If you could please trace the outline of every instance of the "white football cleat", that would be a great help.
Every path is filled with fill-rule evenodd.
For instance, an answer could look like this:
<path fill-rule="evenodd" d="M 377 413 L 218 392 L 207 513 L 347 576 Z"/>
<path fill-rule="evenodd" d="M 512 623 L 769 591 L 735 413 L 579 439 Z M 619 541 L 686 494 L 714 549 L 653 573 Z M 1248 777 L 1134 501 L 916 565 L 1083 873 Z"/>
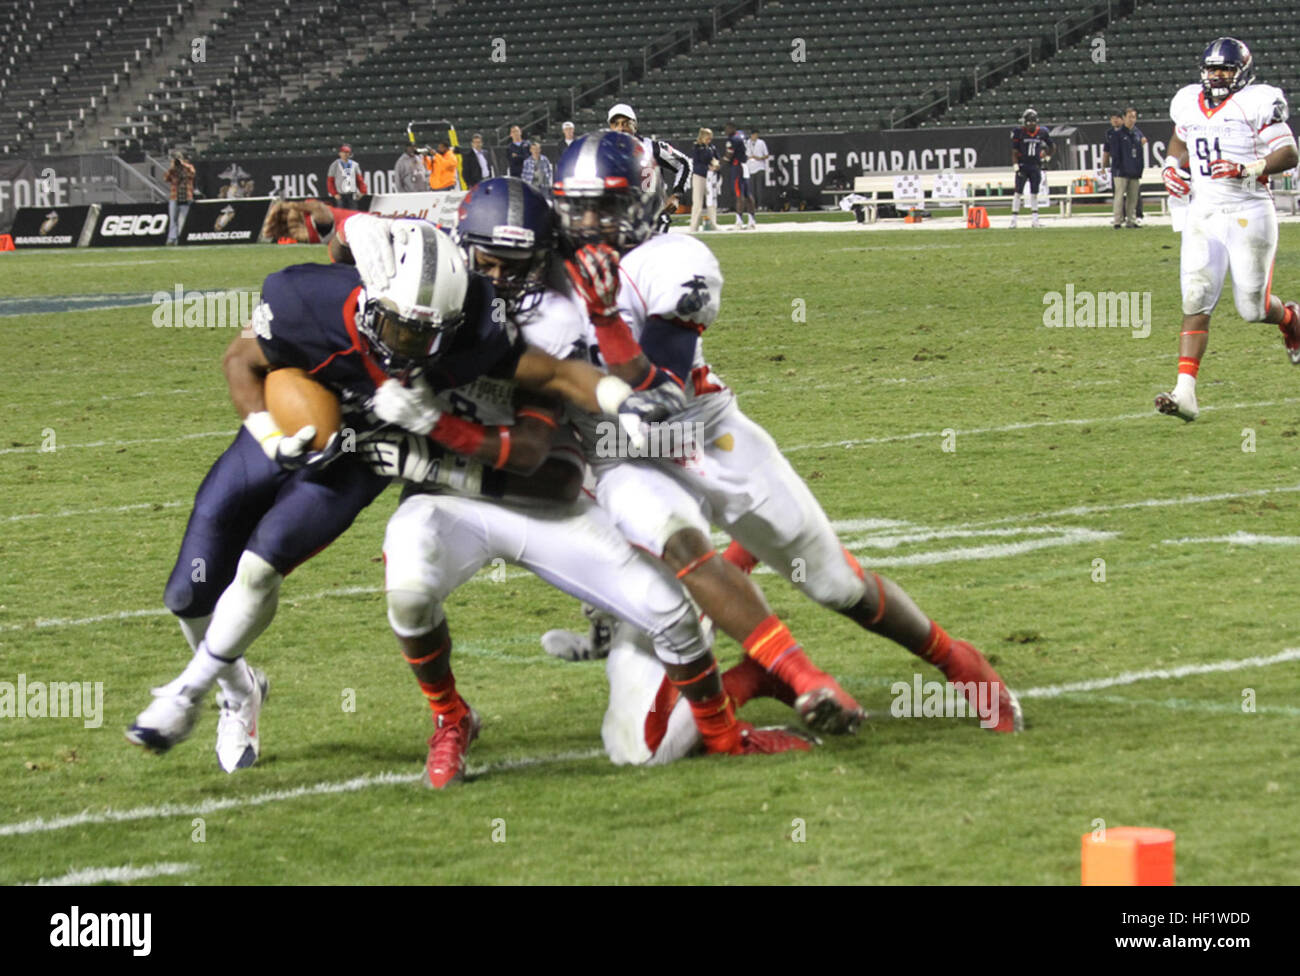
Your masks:
<path fill-rule="evenodd" d="M 589 635 L 583 635 L 570 630 L 558 629 L 547 631 L 541 638 L 543 649 L 552 656 L 571 662 L 604 659 L 609 655 L 616 618 L 584 602 L 583 612 L 590 622 Z"/>
<path fill-rule="evenodd" d="M 228 773 L 252 766 L 260 755 L 260 740 L 259 715 L 269 693 L 269 682 L 264 672 L 250 665 L 249 669 L 253 682 L 253 691 L 241 704 L 225 698 L 220 700 L 221 712 L 217 730 L 216 753 L 220 767 Z"/>
<path fill-rule="evenodd" d="M 125 732 L 127 740 L 158 754 L 164 753 L 177 744 L 189 737 L 199 717 L 201 705 L 191 689 L 179 684 L 179 678 L 169 684 L 152 690 L 154 701 L 142 712 Z"/>
<path fill-rule="evenodd" d="M 1040 228 L 1041 224 L 1037 215 L 1032 218 L 1032 222 L 1031 226 L 1034 228 Z"/>
<path fill-rule="evenodd" d="M 1013 216 L 1010 221 L 1009 225 L 1008 225 L 1010 229 L 1015 229 L 1017 226 L 1017 218 Z"/>
<path fill-rule="evenodd" d="M 1158 394 L 1155 399 L 1155 407 L 1159 413 L 1178 417 L 1188 422 L 1194 421 L 1200 413 L 1194 392 L 1189 392 L 1179 398 L 1174 392 Z"/>

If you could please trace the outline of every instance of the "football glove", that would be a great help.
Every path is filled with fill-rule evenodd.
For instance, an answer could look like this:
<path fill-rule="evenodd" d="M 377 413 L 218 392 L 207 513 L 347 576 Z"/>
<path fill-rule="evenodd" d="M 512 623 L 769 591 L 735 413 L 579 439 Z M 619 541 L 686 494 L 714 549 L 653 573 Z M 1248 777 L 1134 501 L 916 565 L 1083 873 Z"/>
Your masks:
<path fill-rule="evenodd" d="M 444 453 L 426 437 L 398 431 L 382 431 L 373 435 L 362 444 L 362 457 L 376 474 L 386 477 L 395 477 L 416 484 L 434 484 L 467 494 L 481 494 L 484 466 L 476 461 Z"/>
<path fill-rule="evenodd" d="M 355 265 L 366 287 L 372 289 L 383 287 L 396 272 L 396 266 L 392 238 L 393 221 L 369 214 L 357 214 L 347 218 L 342 225 L 342 241 L 350 248 Z"/>
<path fill-rule="evenodd" d="M 585 303 L 589 315 L 594 319 L 618 315 L 617 295 L 619 290 L 618 255 L 608 244 L 600 243 L 595 245 L 589 244 L 580 248 L 571 260 L 566 260 L 566 267 L 575 290 Z"/>
<path fill-rule="evenodd" d="M 338 432 L 334 433 L 323 449 L 314 452 L 308 448 L 317 434 L 314 425 L 308 425 L 289 436 L 282 433 L 268 411 L 258 411 L 248 415 L 244 421 L 244 425 L 259 443 L 268 458 L 287 470 L 295 470 L 306 467 L 324 468 L 342 453 L 342 442 Z"/>
<path fill-rule="evenodd" d="M 1191 189 L 1190 181 L 1191 173 L 1183 168 L 1171 157 L 1166 160 L 1166 165 L 1162 171 L 1162 178 L 1168 192 L 1173 197 L 1183 199 L 1190 195 Z"/>
<path fill-rule="evenodd" d="M 1248 164 L 1244 164 L 1221 158 L 1211 162 L 1210 176 L 1214 179 L 1237 179 L 1245 181 L 1256 180 L 1260 182 L 1267 182 L 1267 177 L 1263 174 L 1266 167 L 1266 161 L 1260 158 Z"/>
<path fill-rule="evenodd" d="M 423 376 L 418 376 L 409 388 L 396 379 L 388 379 L 378 388 L 372 399 L 370 408 L 378 418 L 385 422 L 422 435 L 428 435 L 443 414 L 435 404 L 433 394 Z"/>

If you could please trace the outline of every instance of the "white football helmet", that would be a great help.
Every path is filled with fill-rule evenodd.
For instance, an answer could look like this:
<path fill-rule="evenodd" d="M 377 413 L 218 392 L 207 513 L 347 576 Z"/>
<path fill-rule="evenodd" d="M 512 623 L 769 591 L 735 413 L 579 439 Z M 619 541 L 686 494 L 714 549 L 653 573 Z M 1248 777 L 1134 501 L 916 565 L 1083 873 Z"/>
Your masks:
<path fill-rule="evenodd" d="M 367 288 L 364 310 L 358 321 L 358 328 L 370 343 L 372 355 L 387 374 L 394 375 L 426 364 L 446 349 L 464 318 L 464 306 L 470 279 L 462 252 L 448 235 L 427 221 L 412 219 L 394 220 L 391 231 L 396 272 L 384 284 Z"/>

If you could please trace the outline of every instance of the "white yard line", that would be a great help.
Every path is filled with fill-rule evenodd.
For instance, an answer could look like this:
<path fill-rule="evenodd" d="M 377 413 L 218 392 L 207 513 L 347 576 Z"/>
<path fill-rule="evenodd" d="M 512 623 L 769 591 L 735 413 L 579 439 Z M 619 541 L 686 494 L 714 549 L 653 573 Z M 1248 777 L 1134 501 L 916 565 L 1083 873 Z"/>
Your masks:
<path fill-rule="evenodd" d="M 1020 698 L 1050 698 L 1065 694 L 1084 693 L 1151 680 L 1171 680 L 1195 675 L 1225 672 L 1270 666 L 1275 664 L 1300 660 L 1300 648 L 1289 648 L 1268 657 L 1231 658 L 1203 664 L 1185 665 L 1169 669 L 1156 669 L 1134 672 L 1126 672 L 1115 676 L 1015 691 Z"/>
<path fill-rule="evenodd" d="M 420 782 L 423 772 L 400 773 L 388 772 L 360 776 L 345 781 L 325 782 L 283 790 L 269 791 L 248 796 L 211 799 L 195 804 L 167 804 L 143 806 L 120 810 L 87 811 L 48 819 L 38 818 L 0 825 L 0 837 L 52 832 L 80 826 L 177 817 L 203 816 L 226 810 L 260 806 L 306 797 L 356 792 L 378 786 L 404 785 Z M 1232 658 L 1214 662 L 1138 672 L 1127 672 L 1112 677 L 1020 690 L 1016 692 L 1022 699 L 1047 698 L 1083 694 L 1093 691 L 1151 680 L 1167 681 L 1193 675 L 1229 672 L 1300 660 L 1300 648 L 1290 648 L 1268 657 Z M 470 765 L 468 771 L 473 775 L 597 758 L 604 754 L 599 748 L 542 756 L 521 757 L 503 760 L 481 766 Z"/>
<path fill-rule="evenodd" d="M 343 781 L 325 782 L 283 790 L 268 791 L 247 796 L 211 799 L 195 804 L 167 804 L 136 807 L 124 810 L 107 809 L 99 812 L 84 811 L 80 813 L 48 819 L 38 818 L 22 822 L 0 825 L 0 836 L 12 836 L 56 831 L 78 826 L 177 817 L 204 816 L 227 810 L 260 806 L 304 797 L 331 795 L 356 792 L 378 786 L 406 785 L 420 782 L 425 774 L 421 771 L 406 773 L 381 773 L 364 775 Z M 502 760 L 482 765 L 469 764 L 467 771 L 470 776 L 597 758 L 603 755 L 603 749 L 588 749 L 543 756 L 528 756 Z"/>
<path fill-rule="evenodd" d="M 151 865 L 138 867 L 130 865 L 115 867 L 103 867 L 75 869 L 62 876 L 50 879 L 43 878 L 27 884 L 39 886 L 81 886 L 117 882 L 128 882 L 156 877 L 169 877 L 188 873 L 197 869 L 195 864 L 169 862 L 164 862 Z"/>
<path fill-rule="evenodd" d="M 66 444 L 56 444 L 56 451 L 45 451 L 39 446 L 25 446 L 0 449 L 0 455 L 41 453 L 54 454 L 73 449 L 108 447 L 116 448 L 146 444 L 171 443 L 199 439 L 217 437 L 233 438 L 237 431 L 230 429 L 218 431 L 199 432 L 162 437 L 121 440 L 107 440 Z"/>
<path fill-rule="evenodd" d="M 1262 535 L 1241 531 L 1227 535 L 1202 537 L 1185 537 L 1177 539 L 1166 539 L 1161 542 L 1167 545 L 1208 544 L 1224 543 L 1234 545 L 1280 545 L 1293 546 L 1300 545 L 1300 536 L 1278 536 Z"/>
<path fill-rule="evenodd" d="M 1153 409 L 1145 412 L 1096 418 L 1071 418 L 1051 420 L 1019 422 L 1000 426 L 967 429 L 947 428 L 954 431 L 956 437 L 1016 432 L 1024 430 L 1066 426 L 1080 426 L 1104 423 L 1159 419 L 1159 415 Z M 810 450 L 834 448 L 845 448 L 930 438 L 939 439 L 944 436 L 943 430 L 937 430 L 809 444 L 793 445 L 781 449 L 787 454 Z M 1209 405 L 1201 408 L 1202 413 L 1214 410 L 1224 411 L 1284 406 L 1300 403 L 1300 398 L 1286 398 L 1281 400 L 1231 404 Z"/>

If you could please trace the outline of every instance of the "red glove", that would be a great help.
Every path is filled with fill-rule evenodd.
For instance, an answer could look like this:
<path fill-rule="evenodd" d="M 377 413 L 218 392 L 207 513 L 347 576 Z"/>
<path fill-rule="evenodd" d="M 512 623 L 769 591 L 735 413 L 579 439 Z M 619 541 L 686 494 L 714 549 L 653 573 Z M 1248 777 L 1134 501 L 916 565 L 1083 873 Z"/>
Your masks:
<path fill-rule="evenodd" d="M 1181 199 L 1187 197 L 1191 191 L 1191 187 L 1188 181 L 1191 173 L 1172 165 L 1167 165 L 1162 172 L 1162 177 L 1167 190 L 1171 196 Z"/>
<path fill-rule="evenodd" d="M 592 319 L 600 319 L 618 315 L 617 297 L 620 285 L 618 269 L 618 255 L 607 243 L 584 245 L 566 265 L 570 278 L 577 293 L 583 300 Z"/>
<path fill-rule="evenodd" d="M 1211 177 L 1215 179 L 1255 179 L 1262 183 L 1267 181 L 1267 177 L 1264 173 L 1265 165 L 1265 160 L 1257 160 L 1249 164 L 1243 164 L 1225 159 L 1218 159 L 1211 162 Z"/>

